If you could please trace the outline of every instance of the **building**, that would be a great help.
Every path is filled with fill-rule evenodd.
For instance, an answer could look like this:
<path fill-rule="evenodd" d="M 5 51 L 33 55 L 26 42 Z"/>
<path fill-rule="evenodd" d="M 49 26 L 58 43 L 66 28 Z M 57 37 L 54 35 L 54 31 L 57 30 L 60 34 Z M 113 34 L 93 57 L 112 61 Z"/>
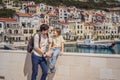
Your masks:
<path fill-rule="evenodd" d="M 63 6 L 61 6 L 57 9 L 59 9 L 59 16 L 58 14 L 59 18 L 59 21 L 61 22 L 65 21 L 63 22 L 67 22 L 68 18 L 68 15 L 67 8 Z"/>
<path fill-rule="evenodd" d="M 49 25 L 50 26 L 56 27 L 55 26 L 57 23 L 58 25 L 58 18 L 55 14 L 49 13 L 50 14 L 46 14 L 45 17 L 45 23 Z"/>
<path fill-rule="evenodd" d="M 46 10 L 46 5 L 42 3 L 40 3 L 40 11 L 43 12 Z"/>
<path fill-rule="evenodd" d="M 27 41 L 29 40 L 29 37 L 35 33 L 36 33 L 36 32 L 38 29 L 41 22 L 40 23 L 41 19 L 41 15 L 39 14 L 33 14 L 33 15 L 25 13 L 16 13 L 14 16 L 15 19 L 19 22 L 19 26 L 22 26 L 22 32 L 24 36 L 24 40 Z"/>
<path fill-rule="evenodd" d="M 0 41 L 4 41 L 4 40 L 3 37 L 4 39 L 5 30 L 5 26 L 4 22 L 0 17 Z"/>
<path fill-rule="evenodd" d="M 38 11 L 36 11 L 37 5 L 27 5 L 25 8 L 25 12 L 30 14 L 34 14 Z"/>
<path fill-rule="evenodd" d="M 22 29 L 21 31 L 22 27 L 19 26 L 17 20 L 16 19 L 8 18 L 0 18 L 0 22 L 2 25 L 3 28 L 4 26 L 4 30 L 3 34 L 4 32 L 3 38 L 5 42 L 10 42 L 8 43 L 14 44 L 16 42 L 21 42 L 23 40 L 22 35 L 23 37 L 22 33 Z"/>
<path fill-rule="evenodd" d="M 9 9 L 10 8 L 11 9 L 15 4 L 14 5 L 14 0 L 2 0 L 2 1 L 5 6 L 5 7 Z"/>

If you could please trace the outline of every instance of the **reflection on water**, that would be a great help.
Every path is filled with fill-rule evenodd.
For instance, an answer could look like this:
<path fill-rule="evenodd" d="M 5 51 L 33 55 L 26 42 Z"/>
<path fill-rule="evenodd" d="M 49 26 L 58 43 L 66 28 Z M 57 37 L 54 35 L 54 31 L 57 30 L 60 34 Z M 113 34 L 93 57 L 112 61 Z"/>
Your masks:
<path fill-rule="evenodd" d="M 74 44 L 66 44 L 65 47 L 65 52 L 72 52 L 85 53 L 95 53 L 108 54 L 120 54 L 120 42 L 117 42 L 115 46 L 113 48 L 109 49 L 103 49 L 89 48 L 79 48 Z"/>

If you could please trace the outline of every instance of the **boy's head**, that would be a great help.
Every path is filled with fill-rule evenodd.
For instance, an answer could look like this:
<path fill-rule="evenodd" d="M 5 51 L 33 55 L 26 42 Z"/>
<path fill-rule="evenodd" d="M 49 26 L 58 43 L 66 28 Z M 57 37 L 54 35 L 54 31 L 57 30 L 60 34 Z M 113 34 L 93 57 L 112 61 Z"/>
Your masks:
<path fill-rule="evenodd" d="M 53 34 L 57 36 L 61 35 L 61 29 L 59 28 L 54 28 L 53 30 Z"/>

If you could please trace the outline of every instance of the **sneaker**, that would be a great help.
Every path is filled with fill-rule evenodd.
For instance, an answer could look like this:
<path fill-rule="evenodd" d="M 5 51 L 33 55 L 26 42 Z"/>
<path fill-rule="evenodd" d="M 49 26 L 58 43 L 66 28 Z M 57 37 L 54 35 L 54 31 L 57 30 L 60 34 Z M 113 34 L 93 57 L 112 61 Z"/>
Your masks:
<path fill-rule="evenodd" d="M 51 70 L 52 69 L 48 69 L 48 74 L 52 73 Z"/>
<path fill-rule="evenodd" d="M 51 73 L 55 73 L 56 71 L 56 69 L 54 67 L 52 70 L 51 68 Z"/>

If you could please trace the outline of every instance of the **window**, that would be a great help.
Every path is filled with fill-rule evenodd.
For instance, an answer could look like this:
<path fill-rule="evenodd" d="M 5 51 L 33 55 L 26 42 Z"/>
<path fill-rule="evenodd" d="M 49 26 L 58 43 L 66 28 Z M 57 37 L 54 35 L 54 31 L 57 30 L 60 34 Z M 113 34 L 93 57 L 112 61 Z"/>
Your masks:
<path fill-rule="evenodd" d="M 79 31 L 76 32 L 79 33 Z"/>
<path fill-rule="evenodd" d="M 9 30 L 8 33 L 11 34 L 12 34 L 12 30 Z"/>
<path fill-rule="evenodd" d="M 14 30 L 14 34 L 18 34 L 18 30 Z"/>
<path fill-rule="evenodd" d="M 29 33 L 32 34 L 33 34 L 33 30 L 29 30 Z"/>
<path fill-rule="evenodd" d="M 36 30 L 36 32 L 39 32 L 39 30 Z"/>
<path fill-rule="evenodd" d="M 27 26 L 31 27 L 31 23 L 27 23 Z"/>
<path fill-rule="evenodd" d="M 23 22 L 22 21 L 22 26 L 25 27 L 26 27 L 25 23 Z"/>
<path fill-rule="evenodd" d="M 77 27 L 79 30 L 79 25 Z"/>
<path fill-rule="evenodd" d="M 19 42 L 21 39 L 21 37 L 19 37 Z"/>
<path fill-rule="evenodd" d="M 7 28 L 11 27 L 9 26 L 11 25 L 7 24 Z"/>
<path fill-rule="evenodd" d="M 82 26 L 81 24 L 81 28 L 82 30 Z"/>
<path fill-rule="evenodd" d="M 24 34 L 27 34 L 28 32 L 29 31 L 25 29 L 24 32 Z"/>
<path fill-rule="evenodd" d="M 0 24 L 0 28 L 2 28 L 2 24 Z"/>
<path fill-rule="evenodd" d="M 16 24 L 13 24 L 13 27 L 16 27 Z"/>
<path fill-rule="evenodd" d="M 25 40 L 28 40 L 28 38 L 27 36 Z"/>

